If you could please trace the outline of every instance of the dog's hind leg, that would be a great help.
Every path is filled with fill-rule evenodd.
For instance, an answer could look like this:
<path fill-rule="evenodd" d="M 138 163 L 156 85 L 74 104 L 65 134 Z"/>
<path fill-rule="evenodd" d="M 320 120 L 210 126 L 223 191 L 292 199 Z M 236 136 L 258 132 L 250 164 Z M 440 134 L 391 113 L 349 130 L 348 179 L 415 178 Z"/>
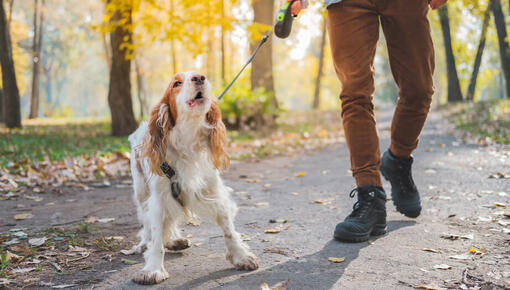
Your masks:
<path fill-rule="evenodd" d="M 166 249 L 173 251 L 179 251 L 187 249 L 191 246 L 191 242 L 187 239 L 181 236 L 180 230 L 177 225 L 177 220 L 167 217 L 164 222 L 164 245 Z"/>
<path fill-rule="evenodd" d="M 233 200 L 231 200 L 228 189 L 220 183 L 219 189 L 221 192 L 217 195 L 218 199 L 210 206 L 214 213 L 216 222 L 220 226 L 224 233 L 224 237 L 227 250 L 226 258 L 230 262 L 239 270 L 254 270 L 258 268 L 258 262 L 256 256 L 250 251 L 249 247 L 242 242 L 239 234 L 235 229 L 233 221 L 237 208 Z"/>

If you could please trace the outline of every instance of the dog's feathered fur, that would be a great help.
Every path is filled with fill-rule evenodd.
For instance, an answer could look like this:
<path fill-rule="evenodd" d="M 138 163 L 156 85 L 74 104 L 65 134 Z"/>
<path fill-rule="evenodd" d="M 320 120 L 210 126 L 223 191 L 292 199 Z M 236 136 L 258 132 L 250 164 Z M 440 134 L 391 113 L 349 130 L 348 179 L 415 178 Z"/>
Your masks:
<path fill-rule="evenodd" d="M 129 138 L 132 149 L 131 167 L 138 217 L 143 226 L 139 234 L 141 242 L 130 250 L 139 253 L 146 247 L 145 258 L 146 264 L 142 271 L 134 277 L 133 281 L 142 284 L 156 284 L 169 277 L 163 265 L 164 249 L 181 250 L 190 247 L 189 241 L 181 237 L 178 225 L 184 217 L 196 214 L 214 219 L 223 230 L 227 249 L 227 258 L 236 268 L 249 270 L 258 269 L 258 262 L 255 256 L 241 240 L 234 227 L 233 221 L 237 208 L 230 196 L 231 189 L 225 185 L 220 177 L 220 169 L 229 167 L 229 158 L 225 150 L 226 144 L 226 131 L 216 99 L 211 93 L 211 87 L 205 77 L 194 72 L 187 72 L 175 75 L 160 102 L 152 109 L 149 122 L 143 122 L 140 126 Z M 177 173 L 173 180 L 179 183 L 182 189 L 180 196 L 183 206 L 172 196 L 169 179 L 161 171 L 160 166 L 165 160 Z"/>

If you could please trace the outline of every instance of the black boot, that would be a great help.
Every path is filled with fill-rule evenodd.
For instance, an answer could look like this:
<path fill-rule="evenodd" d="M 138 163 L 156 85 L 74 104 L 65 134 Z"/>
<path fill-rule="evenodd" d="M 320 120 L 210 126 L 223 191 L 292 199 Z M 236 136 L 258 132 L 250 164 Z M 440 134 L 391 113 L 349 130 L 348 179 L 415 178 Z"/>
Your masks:
<path fill-rule="evenodd" d="M 399 212 L 408 217 L 415 218 L 419 216 L 422 210 L 419 193 L 413 180 L 411 167 L 412 167 L 413 160 L 412 156 L 406 159 L 396 157 L 388 150 L 383 154 L 382 163 L 380 167 L 381 174 L 391 183 L 391 194 L 393 202 Z"/>
<path fill-rule="evenodd" d="M 386 199 L 386 195 L 383 188 L 370 185 L 369 185 L 356 188 L 350 192 L 350 197 L 353 198 L 358 192 L 358 201 L 354 204 L 352 213 L 346 217 L 344 221 L 338 224 L 335 229 L 334 238 L 340 241 L 353 242 L 360 242 L 368 240 L 371 235 L 382 235 L 386 233 L 386 211 L 385 207 Z"/>

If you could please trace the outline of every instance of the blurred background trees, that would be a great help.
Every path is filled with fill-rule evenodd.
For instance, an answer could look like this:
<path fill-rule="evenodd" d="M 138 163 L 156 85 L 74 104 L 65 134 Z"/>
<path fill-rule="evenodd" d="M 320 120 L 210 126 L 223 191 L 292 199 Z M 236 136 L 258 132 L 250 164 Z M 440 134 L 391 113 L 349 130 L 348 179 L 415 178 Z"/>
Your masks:
<path fill-rule="evenodd" d="M 92 0 L 88 1 L 26 0 L 3 0 L 0 16 L 0 45 L 2 72 L 2 119 L 6 126 L 12 128 L 21 126 L 20 118 L 53 117 L 79 117 L 110 118 L 112 135 L 121 136 L 129 134 L 136 126 L 137 122 L 162 95 L 173 74 L 180 71 L 195 70 L 206 73 L 218 94 L 244 63 L 251 50 L 271 27 L 279 0 L 212 0 L 208 1 L 176 0 Z M 230 128 L 251 129 L 266 125 L 282 110 L 297 110 L 338 108 L 340 86 L 333 69 L 324 20 L 323 1 L 312 1 L 310 9 L 298 17 L 292 35 L 284 41 L 273 37 L 261 50 L 251 66 L 251 73 L 246 72 L 221 104 L 226 121 Z M 452 102 L 475 102 L 492 99 L 510 98 L 510 53 L 508 31 L 510 16 L 510 1 L 492 0 L 470 1 L 449 1 L 448 6 L 430 13 L 437 63 L 435 76 L 436 92 L 434 99 L 436 105 Z M 384 42 L 380 42 L 375 63 L 376 69 L 376 102 L 395 102 L 398 90 L 393 83 Z"/>

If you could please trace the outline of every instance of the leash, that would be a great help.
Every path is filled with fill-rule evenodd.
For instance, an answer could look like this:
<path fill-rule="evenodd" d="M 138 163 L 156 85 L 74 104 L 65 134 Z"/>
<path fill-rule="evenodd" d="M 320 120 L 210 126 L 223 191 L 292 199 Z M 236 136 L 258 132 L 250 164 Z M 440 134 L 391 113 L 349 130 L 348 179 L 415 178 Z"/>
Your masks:
<path fill-rule="evenodd" d="M 218 101 L 220 101 L 226 93 L 231 87 L 241 74 L 247 66 L 251 63 L 261 46 L 268 40 L 270 33 L 270 32 L 264 35 L 264 36 L 250 56 L 248 60 L 242 68 L 231 82 L 224 90 L 218 98 Z"/>

